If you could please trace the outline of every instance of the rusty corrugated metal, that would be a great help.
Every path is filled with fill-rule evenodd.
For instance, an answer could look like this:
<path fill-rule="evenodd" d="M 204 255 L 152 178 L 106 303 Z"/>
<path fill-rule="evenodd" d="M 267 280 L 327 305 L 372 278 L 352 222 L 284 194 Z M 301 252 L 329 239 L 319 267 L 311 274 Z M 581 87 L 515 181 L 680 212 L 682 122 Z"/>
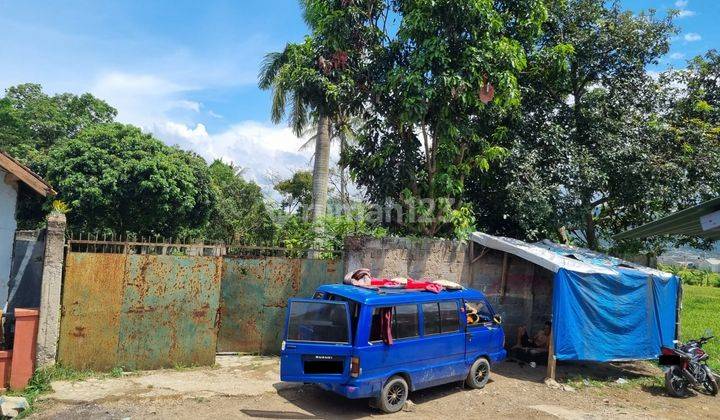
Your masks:
<path fill-rule="evenodd" d="M 213 257 L 150 255 L 129 255 L 127 266 L 127 277 L 124 300 L 121 311 L 118 351 L 120 365 L 133 369 L 148 369 L 177 366 L 210 365 L 214 363 L 217 334 L 216 319 L 219 304 L 221 259 Z"/>
<path fill-rule="evenodd" d="M 133 369 L 149 369 L 182 365 L 210 365 L 214 363 L 217 334 L 217 322 L 222 264 L 220 257 L 78 253 L 69 252 L 66 261 L 59 361 L 68 367 L 104 370 L 117 366 Z"/>
<path fill-rule="evenodd" d="M 261 259 L 224 258 L 223 265 L 223 277 L 221 287 L 221 314 L 218 341 L 218 351 L 229 352 L 259 352 L 262 333 L 260 326 L 262 322 L 263 306 L 265 283 L 265 261 Z"/>
<path fill-rule="evenodd" d="M 280 257 L 270 257 L 259 259 L 248 259 L 225 257 L 221 298 L 222 311 L 218 342 L 218 351 L 249 352 L 271 354 L 279 353 L 287 300 L 292 297 L 309 297 L 320 284 L 335 283 L 342 281 L 342 261 L 305 259 L 292 259 Z"/>
<path fill-rule="evenodd" d="M 62 312 L 58 354 L 58 359 L 61 364 L 78 369 L 87 369 L 108 370 L 117 365 L 117 351 L 121 310 L 124 292 L 124 278 L 127 255 L 117 254 L 68 253 L 65 264 L 65 274 L 62 301 Z"/>
<path fill-rule="evenodd" d="M 287 299 L 294 297 L 309 297 L 320 284 L 341 282 L 342 278 L 342 261 L 270 257 L 254 259 L 189 256 L 88 253 L 70 251 L 66 260 L 59 353 L 59 361 L 66 366 L 83 369 L 107 370 L 116 366 L 134 369 L 148 369 L 181 365 L 209 365 L 214 363 L 215 350 L 275 354 L 279 352 Z M 221 321 L 218 330 L 218 315 Z"/>

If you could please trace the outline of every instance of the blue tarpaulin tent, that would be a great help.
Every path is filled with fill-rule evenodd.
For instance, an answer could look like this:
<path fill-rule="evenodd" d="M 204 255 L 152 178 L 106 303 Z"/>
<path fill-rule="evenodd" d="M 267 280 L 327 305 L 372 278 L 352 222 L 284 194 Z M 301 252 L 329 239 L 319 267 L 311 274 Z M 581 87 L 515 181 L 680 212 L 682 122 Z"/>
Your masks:
<path fill-rule="evenodd" d="M 475 242 L 486 247 L 510 253 L 554 272 L 552 310 L 554 355 L 556 360 L 581 360 L 605 362 L 610 361 L 649 359 L 657 357 L 661 346 L 673 346 L 676 332 L 677 310 L 680 282 L 678 278 L 671 274 L 641 266 L 589 250 L 544 241 L 532 244 L 509 238 L 497 237 L 477 232 L 470 237 Z"/>

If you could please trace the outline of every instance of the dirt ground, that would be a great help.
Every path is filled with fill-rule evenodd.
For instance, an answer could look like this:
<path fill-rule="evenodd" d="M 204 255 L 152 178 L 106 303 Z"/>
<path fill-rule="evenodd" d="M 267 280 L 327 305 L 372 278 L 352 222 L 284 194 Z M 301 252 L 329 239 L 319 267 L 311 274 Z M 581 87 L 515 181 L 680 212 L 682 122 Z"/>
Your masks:
<path fill-rule="evenodd" d="M 53 392 L 42 397 L 30 418 L 37 419 L 129 419 L 267 418 L 284 419 L 329 418 L 359 418 L 383 415 L 369 407 L 367 401 L 346 399 L 312 386 L 280 383 L 278 359 L 252 356 L 218 356 L 217 367 L 133 373 L 119 378 L 53 383 Z M 575 387 L 551 388 L 543 382 L 545 367 L 534 368 L 507 362 L 494 366 L 492 381 L 483 390 L 469 390 L 456 383 L 411 393 L 411 409 L 386 417 L 425 418 L 473 418 L 478 415 L 494 418 L 548 418 L 577 419 L 612 418 L 720 418 L 720 398 L 697 394 L 684 399 L 675 399 L 665 396 L 663 388 L 644 377 L 660 374 L 657 369 L 646 363 L 616 365 L 560 365 L 558 373 L 560 382 L 572 377 Z M 630 381 L 622 385 L 613 382 L 619 378 Z M 600 386 L 599 379 L 608 381 Z"/>

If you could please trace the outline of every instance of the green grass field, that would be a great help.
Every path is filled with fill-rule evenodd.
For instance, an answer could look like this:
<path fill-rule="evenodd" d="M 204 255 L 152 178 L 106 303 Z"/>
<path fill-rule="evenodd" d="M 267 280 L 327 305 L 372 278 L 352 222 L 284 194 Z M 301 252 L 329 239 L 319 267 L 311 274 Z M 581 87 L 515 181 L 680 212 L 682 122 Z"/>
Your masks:
<path fill-rule="evenodd" d="M 682 340 L 695 339 L 703 335 L 706 329 L 711 329 L 716 337 L 704 346 L 704 350 L 710 354 L 711 358 L 709 362 L 710 367 L 716 372 L 720 372 L 720 288 L 712 287 L 683 285 L 683 307 L 681 317 L 681 332 Z"/>

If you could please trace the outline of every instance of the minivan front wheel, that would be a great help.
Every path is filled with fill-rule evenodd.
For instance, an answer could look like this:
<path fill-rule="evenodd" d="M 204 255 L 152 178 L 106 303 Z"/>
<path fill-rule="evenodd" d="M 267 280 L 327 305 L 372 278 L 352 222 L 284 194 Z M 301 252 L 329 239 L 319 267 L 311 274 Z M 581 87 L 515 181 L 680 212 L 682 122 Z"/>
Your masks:
<path fill-rule="evenodd" d="M 394 413 L 400 411 L 403 407 L 408 397 L 409 387 L 405 379 L 400 376 L 394 376 L 389 379 L 383 387 L 380 394 L 377 398 L 376 405 L 379 409 L 386 413 Z"/>
<path fill-rule="evenodd" d="M 467 377 L 465 382 L 468 387 L 475 389 L 480 389 L 484 387 L 489 380 L 490 376 L 490 365 L 489 361 L 485 358 L 478 358 L 473 364 L 470 369 Z"/>

